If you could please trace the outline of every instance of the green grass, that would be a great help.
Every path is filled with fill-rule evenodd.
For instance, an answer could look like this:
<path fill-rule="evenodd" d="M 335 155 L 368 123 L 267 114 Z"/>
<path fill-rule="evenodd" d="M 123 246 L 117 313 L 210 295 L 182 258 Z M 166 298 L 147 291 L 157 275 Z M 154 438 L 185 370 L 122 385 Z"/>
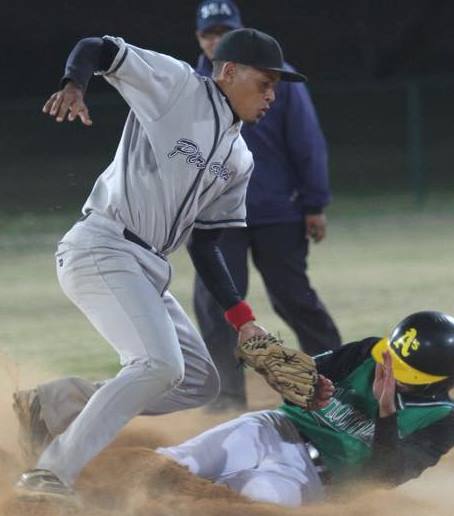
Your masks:
<path fill-rule="evenodd" d="M 416 211 L 409 196 L 390 198 L 338 199 L 329 212 L 329 232 L 327 240 L 320 245 L 312 246 L 309 263 L 311 280 L 336 320 L 345 341 L 371 335 L 383 335 L 400 319 L 410 312 L 428 308 L 453 312 L 452 288 L 454 245 L 453 233 L 454 217 L 453 199 L 447 196 L 429 199 L 424 210 Z M 20 363 L 28 362 L 60 374 L 78 374 L 94 378 L 112 375 L 118 368 L 115 354 L 78 311 L 61 293 L 54 272 L 53 250 L 58 239 L 78 215 L 74 213 L 39 216 L 30 214 L 19 217 L 0 216 L 0 349 Z M 291 332 L 270 308 L 259 277 L 253 268 L 249 297 L 262 324 L 272 331 L 278 332 L 291 343 L 294 339 Z M 185 250 L 173 255 L 174 273 L 172 291 L 191 315 L 192 269 Z"/>

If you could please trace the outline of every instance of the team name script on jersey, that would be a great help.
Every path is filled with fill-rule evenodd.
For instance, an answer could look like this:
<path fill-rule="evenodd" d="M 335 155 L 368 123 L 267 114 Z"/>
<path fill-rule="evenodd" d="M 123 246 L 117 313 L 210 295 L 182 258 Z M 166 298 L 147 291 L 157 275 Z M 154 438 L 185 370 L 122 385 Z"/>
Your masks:
<path fill-rule="evenodd" d="M 365 443 L 366 445 L 371 446 L 373 439 L 375 428 L 375 421 L 370 418 L 364 413 L 353 407 L 350 401 L 351 390 L 347 390 L 341 387 L 337 387 L 329 405 L 325 408 L 313 413 L 316 419 L 338 432 L 345 432 L 355 438 Z"/>
<path fill-rule="evenodd" d="M 171 159 L 178 155 L 186 156 L 186 163 L 194 166 L 199 169 L 203 169 L 207 167 L 207 162 L 196 143 L 186 138 L 180 138 L 176 143 L 172 151 L 167 154 L 168 158 Z M 208 168 L 209 173 L 210 173 L 224 181 L 228 181 L 232 174 L 221 162 L 211 162 Z"/>

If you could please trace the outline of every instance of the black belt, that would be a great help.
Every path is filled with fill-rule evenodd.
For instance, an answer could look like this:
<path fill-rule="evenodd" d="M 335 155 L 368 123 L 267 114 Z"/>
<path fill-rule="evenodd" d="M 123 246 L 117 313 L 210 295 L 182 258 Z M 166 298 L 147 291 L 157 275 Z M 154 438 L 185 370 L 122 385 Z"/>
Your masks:
<path fill-rule="evenodd" d="M 146 249 L 146 250 L 150 250 L 152 249 L 150 245 L 149 245 L 145 242 L 139 237 L 132 232 L 126 228 L 125 228 L 123 232 L 124 237 L 128 240 Z"/>
<path fill-rule="evenodd" d="M 138 245 L 147 250 L 152 250 L 152 247 L 135 234 L 126 228 L 123 231 L 123 235 L 127 240 L 132 242 Z M 79 222 L 86 220 L 90 215 L 93 212 L 89 211 L 88 211 L 79 218 Z"/>

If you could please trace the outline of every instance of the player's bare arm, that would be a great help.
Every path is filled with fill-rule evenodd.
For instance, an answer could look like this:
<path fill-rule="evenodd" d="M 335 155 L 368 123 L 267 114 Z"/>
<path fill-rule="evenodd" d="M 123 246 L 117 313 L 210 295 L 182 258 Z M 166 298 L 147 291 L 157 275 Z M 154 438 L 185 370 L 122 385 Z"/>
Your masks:
<path fill-rule="evenodd" d="M 72 122 L 78 117 L 85 126 L 91 126 L 93 122 L 90 117 L 89 111 L 84 101 L 82 88 L 77 85 L 72 81 L 68 81 L 62 89 L 52 95 L 46 102 L 43 107 L 43 113 L 47 114 L 53 117 L 60 123 L 66 120 Z"/>

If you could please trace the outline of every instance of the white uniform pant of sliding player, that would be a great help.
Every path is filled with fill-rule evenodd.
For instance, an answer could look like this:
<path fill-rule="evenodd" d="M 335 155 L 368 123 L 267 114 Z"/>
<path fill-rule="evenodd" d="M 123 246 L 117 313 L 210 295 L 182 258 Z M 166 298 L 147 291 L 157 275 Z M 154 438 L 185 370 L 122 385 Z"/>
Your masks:
<path fill-rule="evenodd" d="M 160 453 L 172 458 L 198 476 L 226 485 L 243 495 L 254 500 L 292 506 L 323 500 L 324 493 L 321 481 L 304 443 L 293 425 L 286 416 L 277 411 L 262 411 L 247 414 L 218 426 L 178 446 L 156 449 Z"/>
<path fill-rule="evenodd" d="M 56 438 L 39 459 L 37 467 L 50 470 L 70 485 L 85 464 L 102 450 L 131 418 L 141 413 L 156 414 L 191 408 L 205 403 L 217 395 L 219 382 L 216 370 L 201 338 L 181 307 L 166 289 L 171 267 L 165 259 L 125 239 L 122 225 L 93 213 L 86 220 L 78 223 L 65 235 L 57 253 L 57 265 L 59 280 L 64 292 L 87 317 L 98 331 L 112 346 L 120 356 L 122 368 L 116 377 L 104 383 L 95 393 L 82 411 L 65 432 Z"/>

